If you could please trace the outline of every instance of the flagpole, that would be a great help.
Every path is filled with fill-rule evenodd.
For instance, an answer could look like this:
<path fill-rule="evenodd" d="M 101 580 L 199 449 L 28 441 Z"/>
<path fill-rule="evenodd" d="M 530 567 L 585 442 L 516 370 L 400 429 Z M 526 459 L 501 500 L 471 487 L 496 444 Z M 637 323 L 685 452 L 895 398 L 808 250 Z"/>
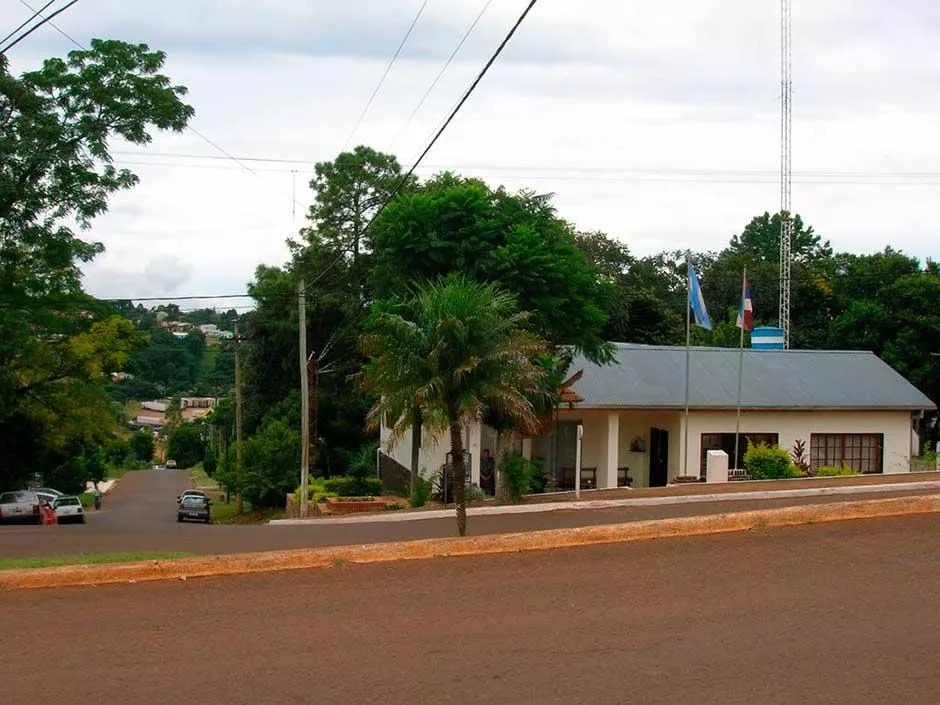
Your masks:
<path fill-rule="evenodd" d="M 691 289 L 691 260 L 690 251 L 687 249 L 687 277 L 686 334 L 686 360 L 685 381 L 684 430 L 683 459 L 682 472 L 683 476 L 688 476 L 689 421 L 690 375 L 691 358 L 690 353 L 691 349 L 690 342 L 692 296 Z"/>
<path fill-rule="evenodd" d="M 735 452 L 733 462 L 735 471 L 737 467 L 740 448 L 740 436 L 743 370 L 744 354 L 745 314 L 743 309 L 746 290 L 746 265 L 743 271 L 741 291 L 740 334 L 738 375 L 737 384 L 737 398 L 735 444 Z"/>

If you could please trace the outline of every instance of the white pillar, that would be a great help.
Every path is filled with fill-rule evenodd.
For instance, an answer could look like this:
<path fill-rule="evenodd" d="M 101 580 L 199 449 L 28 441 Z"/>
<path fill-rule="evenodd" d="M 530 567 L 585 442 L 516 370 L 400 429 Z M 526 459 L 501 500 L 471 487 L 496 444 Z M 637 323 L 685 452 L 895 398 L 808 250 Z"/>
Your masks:
<path fill-rule="evenodd" d="M 528 438 L 522 439 L 522 454 L 525 459 L 531 460 L 532 456 L 532 439 Z"/>
<path fill-rule="evenodd" d="M 480 481 L 480 477 L 482 434 L 482 424 L 478 422 L 473 422 L 468 429 L 468 438 L 467 449 L 471 455 L 470 479 L 473 484 L 479 486 Z"/>
<path fill-rule="evenodd" d="M 617 488 L 617 472 L 619 464 L 619 413 L 614 412 L 607 415 L 606 444 L 605 451 L 603 456 L 604 462 L 603 466 L 598 468 L 598 488 Z"/>

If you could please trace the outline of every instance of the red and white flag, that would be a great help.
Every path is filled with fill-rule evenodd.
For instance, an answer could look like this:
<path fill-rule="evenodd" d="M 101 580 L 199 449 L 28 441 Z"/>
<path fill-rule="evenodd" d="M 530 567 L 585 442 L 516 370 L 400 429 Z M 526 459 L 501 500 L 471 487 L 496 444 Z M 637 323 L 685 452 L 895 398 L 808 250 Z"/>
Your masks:
<path fill-rule="evenodd" d="M 736 326 L 746 331 L 751 331 L 754 325 L 753 316 L 753 305 L 750 292 L 749 284 L 745 279 L 743 285 L 741 302 L 737 318 Z"/>

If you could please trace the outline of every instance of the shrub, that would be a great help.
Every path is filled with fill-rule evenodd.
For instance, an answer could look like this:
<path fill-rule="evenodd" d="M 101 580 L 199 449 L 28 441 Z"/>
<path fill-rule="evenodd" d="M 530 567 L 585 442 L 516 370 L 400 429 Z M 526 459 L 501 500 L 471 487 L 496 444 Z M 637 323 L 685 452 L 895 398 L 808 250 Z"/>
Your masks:
<path fill-rule="evenodd" d="M 816 477 L 824 477 L 847 476 L 860 474 L 852 468 L 846 465 L 840 467 L 830 466 L 823 466 L 818 468 L 816 472 Z"/>
<path fill-rule="evenodd" d="M 409 505 L 414 508 L 424 506 L 430 497 L 432 486 L 430 481 L 418 476 L 414 491 L 409 499 Z"/>
<path fill-rule="evenodd" d="M 544 484 L 540 466 L 525 458 L 519 452 L 511 451 L 504 455 L 500 465 L 500 480 L 505 488 L 508 499 L 514 503 L 521 502 L 524 495 L 533 491 L 533 485 Z"/>
<path fill-rule="evenodd" d="M 803 475 L 811 474 L 811 467 L 806 452 L 806 442 L 801 439 L 797 439 L 790 454 L 792 461 Z"/>
<path fill-rule="evenodd" d="M 376 477 L 361 477 L 337 476 L 325 480 L 324 485 L 325 491 L 334 493 L 340 497 L 348 497 L 371 496 L 381 495 L 383 490 L 382 484 L 380 479 Z"/>
<path fill-rule="evenodd" d="M 788 452 L 779 446 L 770 447 L 763 443 L 755 445 L 750 443 L 744 457 L 744 463 L 750 477 L 754 479 L 781 479 L 799 477 L 803 474 L 794 464 Z"/>

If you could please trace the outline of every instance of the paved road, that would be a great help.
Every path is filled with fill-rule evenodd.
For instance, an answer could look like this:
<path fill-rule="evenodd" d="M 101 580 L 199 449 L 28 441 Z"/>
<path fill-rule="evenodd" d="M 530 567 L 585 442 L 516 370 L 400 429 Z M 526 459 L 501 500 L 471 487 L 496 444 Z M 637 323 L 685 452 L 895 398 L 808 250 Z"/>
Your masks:
<path fill-rule="evenodd" d="M 87 513 L 87 525 L 38 526 L 0 526 L 0 557 L 51 555 L 69 555 L 92 552 L 163 551 L 206 553 L 225 553 L 354 544 L 448 536 L 456 534 L 453 518 L 379 524 L 296 526 L 180 524 L 176 522 L 175 497 L 189 485 L 186 471 L 163 471 L 129 472 L 105 497 L 102 511 Z M 498 533 L 603 524 L 669 517 L 709 514 L 780 506 L 861 499 L 863 495 L 757 501 L 738 501 L 652 507 L 641 507 L 469 517 L 470 534 Z M 923 493 L 913 491 L 870 495 L 876 498 Z"/>
<path fill-rule="evenodd" d="M 940 522 L 934 515 L 840 523 L 529 554 L 449 559 L 165 583 L 0 593 L 4 640 L 3 674 L 3 701 L 9 705 L 43 702 L 122 700 L 144 705 L 194 700 L 208 705 L 342 703 L 618 703 L 720 705 L 864 704 L 935 705 L 940 697 L 940 611 L 933 587 L 940 582 Z"/>

